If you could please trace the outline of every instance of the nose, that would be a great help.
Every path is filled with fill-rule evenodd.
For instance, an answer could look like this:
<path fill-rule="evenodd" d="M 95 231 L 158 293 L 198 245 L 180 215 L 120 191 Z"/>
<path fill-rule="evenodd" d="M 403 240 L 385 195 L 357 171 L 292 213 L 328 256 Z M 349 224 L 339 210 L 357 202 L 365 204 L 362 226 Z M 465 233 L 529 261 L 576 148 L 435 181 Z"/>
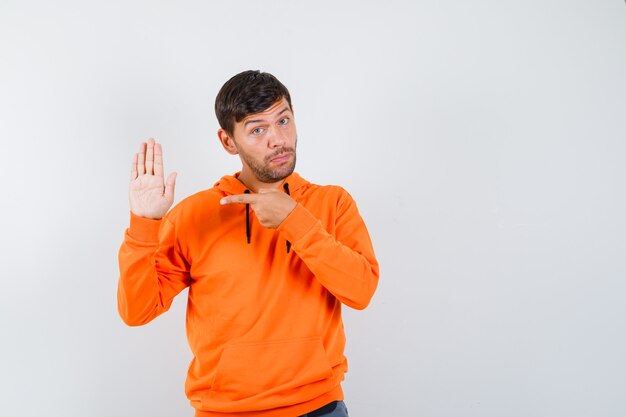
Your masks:
<path fill-rule="evenodd" d="M 272 126 L 269 133 L 270 133 L 268 141 L 268 147 L 273 148 L 286 146 L 285 145 L 287 142 L 287 134 L 284 130 L 277 126 Z"/>

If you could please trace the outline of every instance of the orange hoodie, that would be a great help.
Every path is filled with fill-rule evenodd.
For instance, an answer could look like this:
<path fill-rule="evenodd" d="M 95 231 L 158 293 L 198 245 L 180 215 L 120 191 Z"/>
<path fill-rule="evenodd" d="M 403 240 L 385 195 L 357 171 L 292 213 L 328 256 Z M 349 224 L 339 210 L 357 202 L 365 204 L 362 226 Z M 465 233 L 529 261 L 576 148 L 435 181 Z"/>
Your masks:
<path fill-rule="evenodd" d="M 172 209 L 161 221 L 132 216 L 119 253 L 120 277 L 118 287 L 118 310 L 124 322 L 132 326 L 145 324 L 169 309 L 174 297 L 188 286 L 187 337 L 194 357 L 189 367 L 186 385 L 186 393 L 198 417 L 292 417 L 307 413 L 343 396 L 340 384 L 348 367 L 344 353 L 345 337 L 341 315 L 341 303 L 360 310 L 367 306 L 377 286 L 379 270 L 367 230 L 350 195 L 338 186 L 315 186 L 294 173 L 285 180 L 286 190 L 298 204 L 276 230 L 263 227 L 245 204 L 219 205 L 222 197 L 248 191 L 236 176 L 225 176 L 212 188 L 190 196 Z"/>

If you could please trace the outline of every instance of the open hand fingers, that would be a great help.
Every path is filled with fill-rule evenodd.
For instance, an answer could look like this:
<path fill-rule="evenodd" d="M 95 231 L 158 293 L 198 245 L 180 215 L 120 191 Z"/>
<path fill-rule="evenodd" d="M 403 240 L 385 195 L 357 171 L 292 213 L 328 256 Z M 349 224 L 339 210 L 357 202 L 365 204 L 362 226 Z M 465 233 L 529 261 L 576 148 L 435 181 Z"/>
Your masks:
<path fill-rule="evenodd" d="M 173 202 L 174 196 L 175 183 L 176 181 L 177 173 L 171 173 L 168 177 L 165 184 L 164 195 L 167 201 Z"/>
<path fill-rule="evenodd" d="M 155 142 L 153 138 L 150 138 L 147 143 L 146 145 L 146 149 L 145 164 L 146 174 L 151 175 L 155 174 L 154 173 L 154 158 L 155 160 L 154 154 Z"/>
<path fill-rule="evenodd" d="M 136 179 L 138 175 L 137 171 L 137 167 L 138 155 L 136 152 L 133 156 L 133 159 L 131 165 L 130 180 L 132 181 Z"/>
<path fill-rule="evenodd" d="M 161 144 L 157 143 L 155 143 L 154 148 L 154 175 L 163 177 L 162 176 L 164 175 L 163 170 L 163 160 L 162 149 Z"/>
<path fill-rule="evenodd" d="M 154 139 L 150 138 L 148 141 L 140 144 L 140 149 L 138 153 L 133 156 L 133 166 L 131 169 L 131 181 L 141 175 L 152 175 L 163 176 L 163 169 L 162 148 L 160 144 L 156 143 Z"/>
<path fill-rule="evenodd" d="M 144 175 L 146 173 L 145 166 L 145 161 L 147 144 L 143 142 L 140 146 L 140 150 L 138 154 L 137 155 L 137 164 L 136 164 L 138 176 Z"/>

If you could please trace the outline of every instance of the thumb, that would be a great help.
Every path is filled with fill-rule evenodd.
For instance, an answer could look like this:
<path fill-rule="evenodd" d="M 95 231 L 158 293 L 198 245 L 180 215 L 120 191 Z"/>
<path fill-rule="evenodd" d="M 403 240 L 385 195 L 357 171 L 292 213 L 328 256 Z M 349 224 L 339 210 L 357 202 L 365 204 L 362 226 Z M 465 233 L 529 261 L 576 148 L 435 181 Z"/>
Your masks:
<path fill-rule="evenodd" d="M 174 193 L 175 185 L 177 174 L 176 172 L 172 172 L 167 178 L 165 186 L 165 190 L 164 194 L 165 198 L 169 201 L 173 201 L 174 197 Z"/>

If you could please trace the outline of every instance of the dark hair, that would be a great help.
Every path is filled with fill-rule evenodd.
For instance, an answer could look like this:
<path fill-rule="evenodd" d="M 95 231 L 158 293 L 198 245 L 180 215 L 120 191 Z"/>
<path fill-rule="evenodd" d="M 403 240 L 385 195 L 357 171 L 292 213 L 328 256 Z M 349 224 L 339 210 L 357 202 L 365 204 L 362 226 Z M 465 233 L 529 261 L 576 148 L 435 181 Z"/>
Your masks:
<path fill-rule="evenodd" d="M 286 87 L 270 73 L 248 70 L 235 75 L 223 85 L 216 97 L 215 106 L 216 115 L 221 128 L 232 135 L 235 123 L 244 119 L 247 115 L 264 111 L 270 107 L 281 98 L 285 98 L 292 110 L 290 94 Z"/>

